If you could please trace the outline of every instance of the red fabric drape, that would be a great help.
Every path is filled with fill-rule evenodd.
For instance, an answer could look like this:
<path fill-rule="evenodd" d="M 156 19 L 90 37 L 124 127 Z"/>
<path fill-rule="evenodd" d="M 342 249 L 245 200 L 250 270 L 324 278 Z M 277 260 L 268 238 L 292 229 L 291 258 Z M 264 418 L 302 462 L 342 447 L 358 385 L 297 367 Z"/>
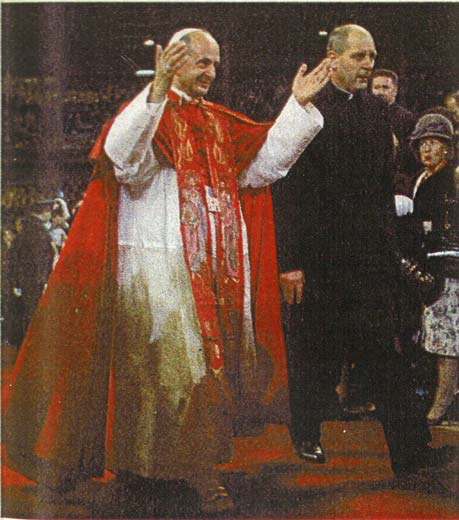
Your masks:
<path fill-rule="evenodd" d="M 107 441 L 110 437 L 107 426 L 110 422 L 108 413 L 112 322 L 116 300 L 118 186 L 113 174 L 112 166 L 102 150 L 110 126 L 108 122 L 95 144 L 90 156 L 96 163 L 94 174 L 63 251 L 32 321 L 4 396 L 4 414 L 3 436 L 13 466 L 27 476 L 52 486 L 64 486 L 68 483 L 103 474 Z M 269 190 L 248 191 L 243 198 L 244 215 L 248 230 L 252 269 L 252 291 L 257 341 L 267 349 L 275 365 L 274 378 L 265 399 L 268 403 L 279 388 L 286 386 L 285 348 L 280 319 L 279 293 L 272 204 Z M 215 107 L 217 111 L 228 115 L 228 124 L 232 125 L 236 149 L 249 149 L 260 144 L 245 130 L 248 119 L 222 107 Z M 251 152 L 240 152 L 238 169 L 243 169 Z"/>
<path fill-rule="evenodd" d="M 3 437 L 13 464 L 21 473 L 52 485 L 62 485 L 64 480 L 101 474 L 104 468 L 104 450 L 111 343 L 111 321 L 116 300 L 117 232 L 118 186 L 111 172 L 111 165 L 103 158 L 97 164 L 83 204 L 79 210 L 68 240 L 58 263 L 49 280 L 47 289 L 41 299 L 22 346 L 4 397 L 4 419 Z"/>

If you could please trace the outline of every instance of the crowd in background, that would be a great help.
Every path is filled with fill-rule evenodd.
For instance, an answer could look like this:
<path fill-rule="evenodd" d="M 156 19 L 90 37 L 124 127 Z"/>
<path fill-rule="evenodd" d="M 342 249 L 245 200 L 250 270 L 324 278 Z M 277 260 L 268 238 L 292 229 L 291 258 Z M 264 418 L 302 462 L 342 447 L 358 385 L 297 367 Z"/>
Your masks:
<path fill-rule="evenodd" d="M 17 150 L 28 152 L 35 152 L 41 146 L 41 123 L 42 111 L 50 104 L 60 103 L 62 111 L 64 142 L 64 150 L 85 150 L 89 149 L 104 122 L 111 118 L 125 101 L 132 98 L 144 84 L 144 80 L 118 82 L 114 80 L 99 87 L 93 87 L 100 83 L 100 79 L 81 81 L 69 81 L 69 86 L 62 91 L 54 78 L 49 77 L 14 78 L 6 77 L 3 90 L 4 106 L 9 116 L 6 130 L 3 134 L 5 153 Z M 229 97 L 230 106 L 258 120 L 270 120 L 274 118 L 291 91 L 286 77 L 272 74 L 267 77 L 246 79 L 232 84 L 225 97 Z M 445 100 L 445 104 L 452 112 L 457 106 L 458 92 L 452 92 Z M 225 85 L 224 79 L 217 88 L 224 91 Z M 266 97 L 267 85 L 270 85 L 270 95 Z M 216 91 L 217 102 L 219 96 Z"/>
<path fill-rule="evenodd" d="M 96 90 L 88 84 L 72 85 L 61 92 L 52 77 L 40 77 L 11 79 L 5 82 L 4 96 L 7 100 L 4 106 L 9 112 L 9 120 L 10 128 L 4 134 L 4 144 L 6 152 L 17 150 L 28 152 L 36 152 L 42 144 L 41 121 L 43 111 L 51 104 L 61 108 L 64 139 L 64 149 L 84 149 L 90 147 L 100 127 L 101 123 L 112 117 L 121 104 L 135 94 L 138 85 L 124 86 L 117 84 L 109 84 Z"/>
<path fill-rule="evenodd" d="M 102 124 L 113 116 L 124 102 L 134 96 L 144 84 L 140 81 L 125 85 L 115 82 L 103 85 L 99 88 L 94 88 L 89 81 L 66 88 L 62 93 L 51 77 L 45 78 L 32 77 L 6 80 L 3 95 L 6 100 L 4 105 L 9 113 L 8 123 L 10 126 L 4 134 L 4 142 L 5 152 L 21 151 L 31 153 L 37 152 L 42 144 L 41 121 L 43 111 L 50 104 L 60 103 L 64 138 L 64 150 L 84 150 L 90 148 Z M 272 96 L 266 99 L 266 79 L 251 79 L 241 83 L 231 89 L 232 106 L 240 111 L 258 119 L 267 120 L 274 118 L 284 100 L 289 93 L 289 84 L 285 78 L 270 79 L 274 86 Z"/>
<path fill-rule="evenodd" d="M 2 270 L 2 343 L 17 347 L 21 345 L 34 312 L 52 271 L 57 263 L 74 219 L 83 199 L 74 199 L 68 204 L 62 192 L 44 194 L 32 187 L 11 187 L 6 193 L 2 201 L 2 241 L 1 248 Z"/>

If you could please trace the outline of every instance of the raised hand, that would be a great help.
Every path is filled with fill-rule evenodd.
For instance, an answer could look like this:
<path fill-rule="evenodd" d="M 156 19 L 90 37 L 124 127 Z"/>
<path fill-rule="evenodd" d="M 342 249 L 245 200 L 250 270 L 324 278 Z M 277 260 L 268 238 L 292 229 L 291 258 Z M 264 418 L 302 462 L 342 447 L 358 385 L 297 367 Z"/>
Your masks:
<path fill-rule="evenodd" d="M 292 86 L 292 92 L 298 102 L 299 103 L 304 106 L 314 98 L 323 88 L 329 81 L 331 73 L 331 62 L 330 58 L 325 58 L 320 64 L 309 73 L 307 73 L 307 65 L 305 64 L 301 65 L 294 79 Z"/>
<path fill-rule="evenodd" d="M 183 42 L 179 41 L 169 45 L 163 50 L 161 45 L 156 45 L 155 60 L 155 77 L 151 87 L 150 93 L 148 98 L 148 102 L 159 102 L 163 100 L 170 88 L 173 78 L 176 73 L 188 60 L 188 46 Z"/>

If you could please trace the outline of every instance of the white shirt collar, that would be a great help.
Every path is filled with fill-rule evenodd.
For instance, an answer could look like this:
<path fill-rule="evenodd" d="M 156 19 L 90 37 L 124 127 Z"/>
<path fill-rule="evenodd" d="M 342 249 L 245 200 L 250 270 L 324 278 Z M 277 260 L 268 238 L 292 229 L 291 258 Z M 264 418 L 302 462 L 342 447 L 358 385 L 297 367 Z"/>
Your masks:
<path fill-rule="evenodd" d="M 353 98 L 354 94 L 350 92 L 349 92 L 333 83 L 333 84 L 335 87 L 335 88 L 348 95 L 348 100 L 351 100 Z"/>

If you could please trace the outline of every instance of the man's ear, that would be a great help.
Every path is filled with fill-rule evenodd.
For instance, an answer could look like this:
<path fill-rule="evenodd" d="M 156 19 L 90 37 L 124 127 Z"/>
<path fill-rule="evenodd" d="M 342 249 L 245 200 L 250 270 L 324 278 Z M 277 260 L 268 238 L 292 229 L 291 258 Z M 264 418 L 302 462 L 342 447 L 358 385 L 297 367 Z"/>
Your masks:
<path fill-rule="evenodd" d="M 332 71 L 336 70 L 337 66 L 336 65 L 336 59 L 338 58 L 338 54 L 336 53 L 337 52 L 332 50 L 327 52 L 327 58 L 329 58 L 331 59 L 331 63 L 330 67 Z"/>

